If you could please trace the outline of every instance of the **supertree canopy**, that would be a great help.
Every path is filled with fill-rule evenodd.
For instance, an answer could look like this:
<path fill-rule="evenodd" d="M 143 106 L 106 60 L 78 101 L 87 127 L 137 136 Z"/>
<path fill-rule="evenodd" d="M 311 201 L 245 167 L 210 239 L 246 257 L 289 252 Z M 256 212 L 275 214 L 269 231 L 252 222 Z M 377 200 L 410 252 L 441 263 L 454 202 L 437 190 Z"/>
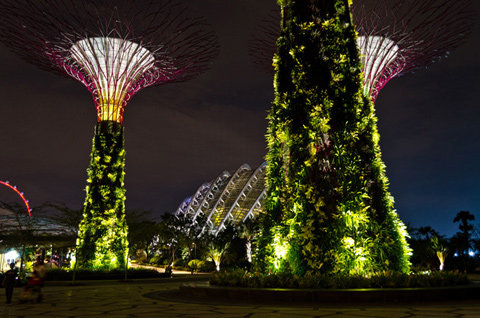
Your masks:
<path fill-rule="evenodd" d="M 99 121 L 107 120 L 122 123 L 125 106 L 134 94 L 144 87 L 188 80 L 206 70 L 218 49 L 215 38 L 203 18 L 189 17 L 183 5 L 167 0 L 156 1 L 60 0 L 21 1 L 7 0 L 1 2 L 2 16 L 1 30 L 3 42 L 16 53 L 28 61 L 43 69 L 72 77 L 84 84 L 93 95 Z"/>
<path fill-rule="evenodd" d="M 76 256 L 77 264 L 83 267 L 104 267 L 117 268 L 125 266 L 128 246 L 124 207 L 124 164 L 125 156 L 122 125 L 126 105 L 135 93 L 144 87 L 188 80 L 207 70 L 212 60 L 218 53 L 217 39 L 203 18 L 191 16 L 185 6 L 170 0 L 133 1 L 125 0 L 3 0 L 0 4 L 0 36 L 5 45 L 29 62 L 43 69 L 71 77 L 83 83 L 92 94 L 97 112 L 97 122 L 86 189 L 87 195 L 84 206 L 84 216 L 80 225 Z"/>
<path fill-rule="evenodd" d="M 358 33 L 357 44 L 360 50 L 364 79 L 364 94 L 375 101 L 380 91 L 391 79 L 403 74 L 416 70 L 449 55 L 450 51 L 458 46 L 466 39 L 472 28 L 474 13 L 472 0 L 355 0 L 352 7 L 353 22 Z M 259 29 L 250 42 L 249 49 L 254 62 L 269 72 L 273 72 L 272 58 L 276 50 L 276 41 L 280 32 L 279 18 L 280 12 L 274 12 L 260 24 Z"/>

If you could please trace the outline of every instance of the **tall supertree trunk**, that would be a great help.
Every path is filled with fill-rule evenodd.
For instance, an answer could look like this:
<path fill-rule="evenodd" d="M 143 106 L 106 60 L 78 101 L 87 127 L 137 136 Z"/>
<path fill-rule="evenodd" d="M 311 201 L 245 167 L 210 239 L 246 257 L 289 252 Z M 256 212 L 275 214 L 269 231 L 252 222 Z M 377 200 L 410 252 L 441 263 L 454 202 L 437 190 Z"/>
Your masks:
<path fill-rule="evenodd" d="M 269 114 L 267 168 L 267 183 L 266 214 L 261 221 L 263 228 L 258 247 L 258 264 L 266 271 L 296 273 L 315 272 L 359 274 L 385 270 L 409 271 L 409 250 L 405 238 L 405 228 L 393 209 L 393 200 L 388 191 L 384 165 L 381 161 L 375 115 L 371 100 L 363 95 L 361 67 L 354 26 L 352 25 L 348 0 L 284 0 L 280 2 L 282 11 L 281 34 L 278 40 L 278 50 L 275 60 L 275 100 Z"/>
<path fill-rule="evenodd" d="M 127 228 L 125 217 L 125 204 L 124 174 L 125 157 L 123 127 L 119 123 L 111 121 L 102 121 L 97 124 L 93 141 L 90 166 L 88 170 L 88 184 L 86 188 L 86 199 L 84 204 L 83 219 L 80 224 L 77 242 L 76 257 L 78 268 L 97 268 L 124 269 L 126 264 L 128 251 Z"/>

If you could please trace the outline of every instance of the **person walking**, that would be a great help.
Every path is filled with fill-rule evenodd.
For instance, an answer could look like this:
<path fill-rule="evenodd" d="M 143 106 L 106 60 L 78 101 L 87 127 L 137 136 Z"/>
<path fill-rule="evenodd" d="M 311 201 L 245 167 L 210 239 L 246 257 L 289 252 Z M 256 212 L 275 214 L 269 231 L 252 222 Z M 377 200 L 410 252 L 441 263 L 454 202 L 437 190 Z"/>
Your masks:
<path fill-rule="evenodd" d="M 6 299 L 6 303 L 9 304 L 11 303 L 12 295 L 13 295 L 13 291 L 16 281 L 17 273 L 15 269 L 15 263 L 11 263 L 10 266 L 10 270 L 6 271 L 4 275 L 4 278 L 2 282 L 2 286 L 5 287 Z"/>
<path fill-rule="evenodd" d="M 33 269 L 38 272 L 37 273 L 40 279 L 44 280 L 46 275 L 47 267 L 46 269 L 44 261 L 43 259 L 39 257 L 35 263 L 34 262 Z"/>
<path fill-rule="evenodd" d="M 43 300 L 43 294 L 41 290 L 41 289 L 44 285 L 45 278 L 46 276 L 46 272 L 47 270 L 44 264 L 44 262 L 42 258 L 37 258 L 37 262 L 35 263 L 33 267 L 36 278 L 38 278 L 40 282 L 35 290 L 38 294 L 37 301 L 40 302 Z"/>

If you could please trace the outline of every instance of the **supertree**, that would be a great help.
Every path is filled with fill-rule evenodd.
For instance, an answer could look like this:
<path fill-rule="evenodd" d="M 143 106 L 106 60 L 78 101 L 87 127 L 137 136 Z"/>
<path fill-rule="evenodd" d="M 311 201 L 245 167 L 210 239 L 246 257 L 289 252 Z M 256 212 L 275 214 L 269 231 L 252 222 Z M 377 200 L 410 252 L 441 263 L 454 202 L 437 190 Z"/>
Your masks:
<path fill-rule="evenodd" d="M 84 268 L 123 268 L 126 264 L 128 247 L 125 214 L 124 164 L 125 160 L 123 119 L 125 107 L 134 94 L 144 87 L 188 80 L 207 70 L 212 60 L 218 53 L 217 39 L 204 19 L 190 15 L 186 7 L 177 2 L 166 0 L 144 1 L 114 0 L 3 0 L 0 5 L 1 19 L 0 25 L 1 37 L 4 44 L 27 61 L 45 70 L 71 77 L 84 84 L 92 94 L 97 112 L 97 119 L 86 188 L 86 198 L 77 241 L 76 264 Z"/>
<path fill-rule="evenodd" d="M 266 271 L 291 272 L 302 274 L 306 272 L 321 272 L 333 274 L 369 274 L 380 271 L 408 272 L 410 265 L 406 229 L 394 209 L 380 152 L 379 139 L 372 99 L 376 98 L 376 92 L 388 79 L 406 69 L 408 65 L 446 54 L 441 41 L 411 38 L 425 33 L 438 22 L 437 29 L 443 25 L 436 19 L 456 23 L 445 18 L 450 14 L 459 14 L 455 3 L 446 2 L 438 8 L 433 1 L 422 1 L 420 6 L 409 0 L 395 2 L 394 12 L 384 20 L 390 20 L 393 26 L 377 26 L 372 21 L 393 2 L 373 1 L 371 9 L 363 9 L 374 17 L 365 17 L 364 27 L 376 26 L 370 33 L 360 33 L 360 40 L 350 13 L 350 0 L 315 1 L 303 0 L 281 0 L 280 33 L 276 42 L 278 49 L 273 59 L 275 70 L 274 88 L 275 98 L 268 116 L 269 122 L 267 133 L 268 152 L 267 158 L 265 214 L 260 217 L 262 229 L 257 248 L 258 266 Z M 264 57 L 273 55 L 273 51 L 265 53 L 266 43 L 257 49 Z M 456 24 L 447 26 L 456 30 L 448 35 L 457 38 L 449 44 L 458 43 Z M 398 28 L 404 42 L 394 37 Z M 401 56 L 403 44 L 408 48 Z M 265 34 L 273 33 L 270 25 Z M 465 6 L 468 1 L 459 1 Z"/>
<path fill-rule="evenodd" d="M 462 44 L 472 30 L 474 15 L 472 0 L 355 0 L 352 7 L 353 22 L 358 33 L 357 42 L 360 51 L 364 77 L 364 94 L 375 101 L 380 91 L 391 79 L 416 70 L 448 56 L 451 50 Z M 273 72 L 272 58 L 276 50 L 276 41 L 280 33 L 280 11 L 271 11 L 269 16 L 260 23 L 258 30 L 249 42 L 249 52 L 255 63 L 268 72 Z"/>

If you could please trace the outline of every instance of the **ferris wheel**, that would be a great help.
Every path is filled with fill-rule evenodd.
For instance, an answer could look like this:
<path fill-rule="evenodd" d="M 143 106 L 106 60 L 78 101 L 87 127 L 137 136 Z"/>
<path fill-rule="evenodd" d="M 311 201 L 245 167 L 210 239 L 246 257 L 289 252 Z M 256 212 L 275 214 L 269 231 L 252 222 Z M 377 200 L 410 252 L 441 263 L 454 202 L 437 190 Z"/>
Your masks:
<path fill-rule="evenodd" d="M 9 183 L 9 181 L 1 181 L 0 179 L 0 184 L 4 185 L 12 190 L 20 196 L 20 197 L 23 201 L 27 209 L 29 217 L 30 215 L 31 217 L 31 211 L 32 211 L 29 205 L 29 201 L 25 198 L 24 193 L 18 190 L 16 186 Z"/>

